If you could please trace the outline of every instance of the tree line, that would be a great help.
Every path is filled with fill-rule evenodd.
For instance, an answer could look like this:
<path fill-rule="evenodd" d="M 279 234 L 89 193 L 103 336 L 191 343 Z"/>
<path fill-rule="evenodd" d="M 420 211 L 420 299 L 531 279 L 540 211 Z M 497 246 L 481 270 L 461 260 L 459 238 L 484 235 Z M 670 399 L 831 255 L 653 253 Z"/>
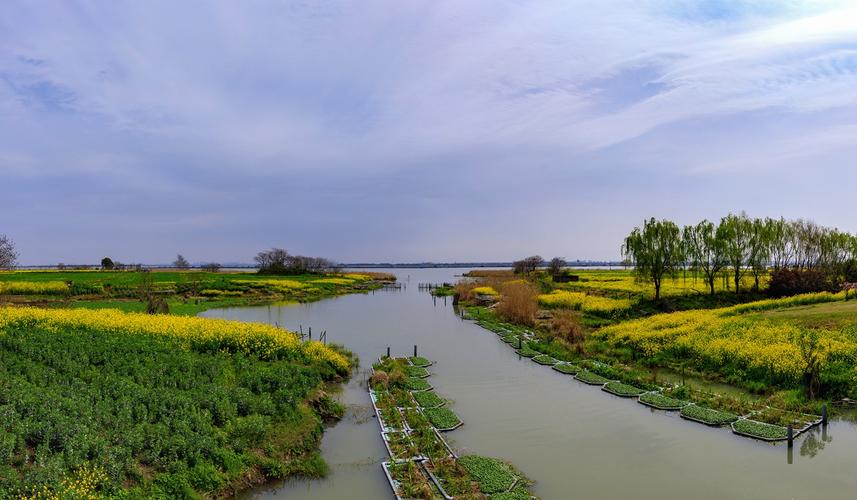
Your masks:
<path fill-rule="evenodd" d="M 736 293 L 740 293 L 744 277 L 753 277 L 753 290 L 760 291 L 762 277 L 771 272 L 768 291 L 775 295 L 782 295 L 836 289 L 846 282 L 857 281 L 857 237 L 833 228 L 823 227 L 811 221 L 800 219 L 796 220 L 751 218 L 742 213 L 727 215 L 717 223 L 704 220 L 695 225 L 680 227 L 672 221 L 651 219 L 644 221 L 642 227 L 636 227 L 624 240 L 621 251 L 628 264 L 633 265 L 638 278 L 654 284 L 656 301 L 660 298 L 660 290 L 664 279 L 675 279 L 680 272 L 689 271 L 703 279 L 713 296 L 717 279 L 732 282 Z"/>

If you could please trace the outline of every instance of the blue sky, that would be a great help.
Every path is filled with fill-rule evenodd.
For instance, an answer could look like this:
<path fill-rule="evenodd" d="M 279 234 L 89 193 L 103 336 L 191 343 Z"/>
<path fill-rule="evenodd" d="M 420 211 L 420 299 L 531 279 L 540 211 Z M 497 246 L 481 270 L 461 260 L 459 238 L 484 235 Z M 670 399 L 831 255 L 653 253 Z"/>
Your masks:
<path fill-rule="evenodd" d="M 22 263 L 95 262 L 106 254 L 125 262 L 167 262 L 180 251 L 192 261 L 250 261 L 256 251 L 273 246 L 345 261 L 506 260 L 533 253 L 577 259 L 617 258 L 622 237 L 645 217 L 667 217 L 684 224 L 743 210 L 754 216 L 802 217 L 857 233 L 854 202 L 857 185 L 857 4 L 849 1 L 492 1 L 110 2 L 10 1 L 0 9 L 0 231 L 17 241 Z"/>

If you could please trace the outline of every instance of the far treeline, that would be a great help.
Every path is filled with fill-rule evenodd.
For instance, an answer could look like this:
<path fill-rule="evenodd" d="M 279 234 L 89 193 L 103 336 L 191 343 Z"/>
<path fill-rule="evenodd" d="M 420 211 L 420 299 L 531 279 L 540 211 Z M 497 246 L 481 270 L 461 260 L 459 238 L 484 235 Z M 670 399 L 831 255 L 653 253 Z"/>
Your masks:
<path fill-rule="evenodd" d="M 741 293 L 742 278 L 753 276 L 753 289 L 758 292 L 763 279 L 769 277 L 768 291 L 771 295 L 780 296 L 822 291 L 834 291 L 857 281 L 857 237 L 833 228 L 823 227 L 811 221 L 748 217 L 745 213 L 728 215 L 716 223 L 704 220 L 695 225 L 681 227 L 669 220 L 647 219 L 641 227 L 636 227 L 625 239 L 621 251 L 627 263 L 634 266 L 638 279 L 654 284 L 655 300 L 659 300 L 663 279 L 676 279 L 680 273 L 690 272 L 704 280 L 713 295 L 717 279 L 734 285 L 735 293 Z"/>

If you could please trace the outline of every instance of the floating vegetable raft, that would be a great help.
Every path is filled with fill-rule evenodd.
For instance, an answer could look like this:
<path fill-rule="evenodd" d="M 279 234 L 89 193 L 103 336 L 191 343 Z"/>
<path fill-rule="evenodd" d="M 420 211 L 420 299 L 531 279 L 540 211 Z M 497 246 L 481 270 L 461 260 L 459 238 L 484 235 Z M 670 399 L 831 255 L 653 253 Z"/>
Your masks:
<path fill-rule="evenodd" d="M 430 385 L 413 369 L 432 365 L 426 358 L 382 358 L 373 367 L 373 374 L 369 384 L 369 393 L 381 430 L 381 435 L 390 458 L 382 463 L 385 475 L 397 499 L 421 498 L 440 499 L 468 498 L 533 499 L 527 488 L 532 483 L 507 463 L 501 460 L 473 455 L 458 458 L 440 433 L 451 431 L 464 424 L 459 417 L 445 406 L 448 402 L 435 394 Z"/>
<path fill-rule="evenodd" d="M 767 441 L 779 441 L 788 439 L 787 425 L 792 425 L 794 438 L 823 421 L 820 416 L 785 411 L 766 407 L 755 410 L 749 415 L 741 416 L 734 414 L 713 401 L 715 408 L 708 407 L 710 394 L 701 398 L 705 403 L 696 403 L 671 396 L 669 390 L 644 383 L 645 389 L 613 378 L 623 378 L 608 366 L 598 362 L 585 362 L 583 367 L 568 361 L 559 360 L 548 354 L 539 351 L 534 333 L 526 328 L 473 314 L 466 310 L 462 318 L 475 320 L 478 325 L 497 334 L 502 341 L 510 345 L 522 357 L 529 358 L 536 363 L 547 366 L 558 372 L 572 376 L 582 383 L 601 387 L 603 391 L 625 398 L 636 398 L 639 403 L 654 409 L 666 411 L 679 411 L 681 418 L 714 427 L 729 426 L 734 434 Z"/>

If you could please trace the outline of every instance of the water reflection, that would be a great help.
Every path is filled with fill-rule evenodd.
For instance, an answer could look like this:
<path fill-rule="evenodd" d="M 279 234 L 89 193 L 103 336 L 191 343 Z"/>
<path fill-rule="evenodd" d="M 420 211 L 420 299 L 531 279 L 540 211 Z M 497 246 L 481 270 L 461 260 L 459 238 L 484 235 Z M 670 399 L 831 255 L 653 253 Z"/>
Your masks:
<path fill-rule="evenodd" d="M 828 425 L 824 425 L 817 427 L 815 427 L 805 433 L 804 439 L 800 447 L 800 455 L 805 457 L 814 458 L 824 449 L 826 445 L 832 442 L 833 437 L 828 431 Z"/>

